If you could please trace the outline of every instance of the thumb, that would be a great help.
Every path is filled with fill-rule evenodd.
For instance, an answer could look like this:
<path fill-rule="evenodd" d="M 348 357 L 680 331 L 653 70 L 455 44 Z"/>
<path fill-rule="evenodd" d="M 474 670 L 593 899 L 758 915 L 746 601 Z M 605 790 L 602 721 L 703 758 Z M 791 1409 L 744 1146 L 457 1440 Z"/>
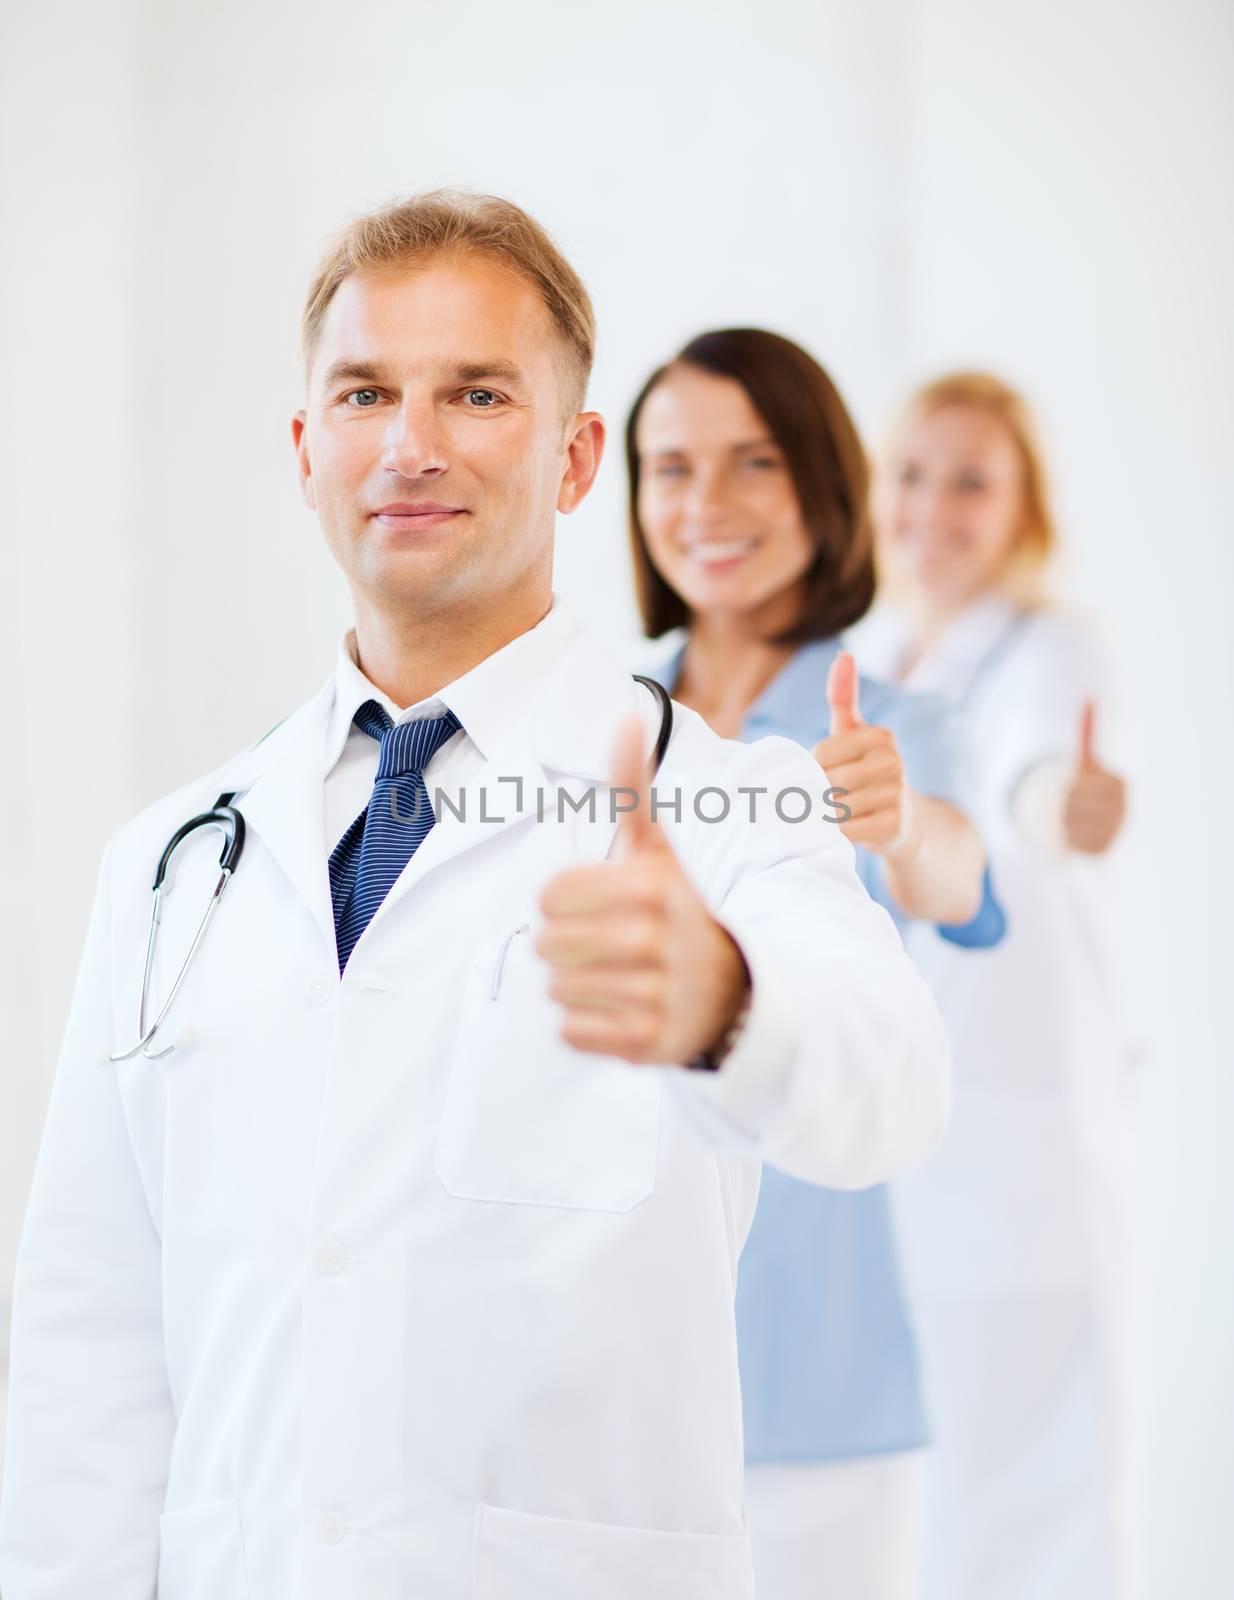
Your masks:
<path fill-rule="evenodd" d="M 859 675 L 853 655 L 847 651 L 841 651 L 833 660 L 828 676 L 827 697 L 830 710 L 830 734 L 847 732 L 864 724 L 859 707 Z"/>
<path fill-rule="evenodd" d="M 616 842 L 620 853 L 630 854 L 636 851 L 669 847 L 667 839 L 658 823 L 650 818 L 650 784 L 642 724 L 637 715 L 631 715 L 622 722 L 615 741 L 611 761 L 612 803 L 618 814 Z"/>
<path fill-rule="evenodd" d="M 1085 702 L 1082 710 L 1080 724 L 1079 766 L 1083 769 L 1093 769 L 1099 766 L 1095 750 L 1095 733 L 1096 711 L 1095 702 L 1090 699 Z"/>

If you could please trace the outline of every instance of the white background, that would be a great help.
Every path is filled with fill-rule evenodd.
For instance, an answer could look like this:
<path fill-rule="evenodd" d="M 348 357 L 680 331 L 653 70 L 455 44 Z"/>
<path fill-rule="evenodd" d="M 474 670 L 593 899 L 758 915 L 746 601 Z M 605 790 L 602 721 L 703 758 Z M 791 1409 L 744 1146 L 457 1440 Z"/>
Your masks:
<path fill-rule="evenodd" d="M 253 740 L 326 677 L 347 612 L 345 591 L 294 488 L 287 420 L 298 399 L 294 339 L 301 297 L 324 236 L 350 213 L 415 187 L 457 182 L 515 197 L 550 227 L 591 286 L 602 326 L 593 401 L 618 427 L 645 371 L 703 326 L 757 321 L 798 337 L 824 359 L 872 435 L 909 383 L 951 363 L 991 365 L 1025 385 L 1045 420 L 1070 556 L 1067 588 L 1102 617 L 1114 652 L 1136 796 L 1126 847 L 1128 973 L 1144 1055 L 1139 1204 L 1143 1344 L 1137 1466 L 1144 1595 L 1234 1593 L 1234 1159 L 1225 908 L 1231 891 L 1228 595 L 1232 572 L 1234 11 L 1222 0 L 1039 0 L 1028 6 L 977 0 L 698 0 L 589 9 L 541 0 L 473 4 L 11 0 L 0 23 L 0 675 L 6 724 L 0 821 L 6 864 L 0 883 L 0 1299 L 6 1297 L 26 1187 L 103 841 L 113 827 L 153 797 Z M 618 449 L 590 502 L 562 527 L 557 587 L 610 635 L 632 636 Z"/>

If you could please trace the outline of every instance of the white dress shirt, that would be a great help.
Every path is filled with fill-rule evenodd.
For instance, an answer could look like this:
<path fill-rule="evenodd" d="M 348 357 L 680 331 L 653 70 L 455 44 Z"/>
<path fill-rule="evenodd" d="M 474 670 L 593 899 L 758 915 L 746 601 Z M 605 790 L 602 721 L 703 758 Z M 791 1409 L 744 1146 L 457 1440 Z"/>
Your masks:
<path fill-rule="evenodd" d="M 579 629 L 557 599 L 540 622 L 432 696 L 401 709 L 365 675 L 359 664 L 355 629 L 348 629 L 339 643 L 335 696 L 328 727 L 325 790 L 325 820 L 328 849 L 332 853 L 350 824 L 368 805 L 378 770 L 380 743 L 353 723 L 356 712 L 367 700 L 375 700 L 396 724 L 442 716 L 448 709 L 457 716 L 463 727 L 436 751 L 424 772 L 429 803 L 435 791 L 460 789 L 478 774 L 508 711 L 522 695 L 530 693 Z"/>

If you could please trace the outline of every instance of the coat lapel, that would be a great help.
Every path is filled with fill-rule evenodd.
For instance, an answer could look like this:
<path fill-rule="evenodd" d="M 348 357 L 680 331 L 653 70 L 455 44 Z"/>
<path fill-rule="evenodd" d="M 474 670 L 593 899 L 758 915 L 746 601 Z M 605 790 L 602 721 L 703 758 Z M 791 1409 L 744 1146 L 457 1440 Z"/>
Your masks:
<path fill-rule="evenodd" d="M 444 787 L 436 794 L 430 784 L 430 795 L 438 820 L 403 870 L 372 919 L 371 927 L 377 925 L 423 877 L 473 848 L 488 847 L 510 829 L 535 817 L 538 790 L 547 786 L 543 770 L 528 751 L 509 750 L 493 755 L 465 785 Z"/>
<path fill-rule="evenodd" d="M 472 849 L 488 848 L 514 828 L 536 830 L 527 860 L 539 862 L 543 870 L 606 857 L 615 832 L 609 801 L 609 760 L 621 718 L 637 711 L 647 720 L 649 749 L 659 728 L 658 711 L 649 692 L 643 689 L 596 642 L 579 632 L 556 660 L 466 786 L 446 791 L 455 806 L 434 799 L 438 820 L 374 916 L 370 928 L 377 928 L 408 892 L 428 874 Z M 563 788 L 575 803 L 563 807 L 557 796 Z"/>
<path fill-rule="evenodd" d="M 642 722 L 649 757 L 660 729 L 659 702 L 648 689 L 635 683 L 629 671 L 596 640 L 581 632 L 549 682 L 537 706 L 532 738 L 541 764 L 553 780 L 578 798 L 589 789 L 595 792 L 594 814 L 589 808 L 570 821 L 569 855 L 576 861 L 600 860 L 609 855 L 616 829 L 610 794 L 612 757 L 618 731 L 625 718 L 636 714 Z"/>
<path fill-rule="evenodd" d="M 233 788 L 247 825 L 273 857 L 295 891 L 307 905 L 331 949 L 336 945 L 328 875 L 324 809 L 325 745 L 330 710 L 333 703 L 334 683 L 331 677 L 319 694 L 224 774 L 221 786 Z"/>
<path fill-rule="evenodd" d="M 421 878 L 470 850 L 489 846 L 513 828 L 536 828 L 540 834 L 533 855 L 547 864 L 604 859 L 615 833 L 609 798 L 609 762 L 618 727 L 624 717 L 636 712 L 643 719 L 650 751 L 660 724 L 656 702 L 599 643 L 579 632 L 557 659 L 467 785 L 445 790 L 452 804 L 437 804 L 438 821 L 398 879 L 370 924 L 375 929 Z M 248 828 L 259 838 L 310 912 L 331 949 L 335 944 L 324 811 L 325 747 L 335 685 L 332 677 L 318 695 L 261 743 L 218 774 L 219 787 L 234 789 Z M 584 809 L 558 809 L 557 789 L 565 789 Z"/>
<path fill-rule="evenodd" d="M 955 702 L 961 702 L 968 696 L 988 659 L 1009 635 L 1019 614 L 1012 602 L 1000 594 L 993 593 L 980 596 L 955 617 L 928 653 L 921 658 L 904 680 L 905 686 L 915 691 L 940 693 Z"/>

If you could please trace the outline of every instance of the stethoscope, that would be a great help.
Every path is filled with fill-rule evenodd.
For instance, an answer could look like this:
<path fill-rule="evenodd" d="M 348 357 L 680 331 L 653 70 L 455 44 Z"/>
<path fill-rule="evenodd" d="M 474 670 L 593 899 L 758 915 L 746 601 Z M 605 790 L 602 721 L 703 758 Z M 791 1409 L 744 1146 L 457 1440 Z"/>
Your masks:
<path fill-rule="evenodd" d="M 153 897 L 140 995 L 137 1042 L 126 1050 L 109 1053 L 108 1060 L 113 1063 L 125 1062 L 140 1054 L 151 1060 L 160 1060 L 175 1051 L 174 1043 L 157 1052 L 149 1048 L 167 1017 L 243 853 L 246 832 L 244 816 L 233 803 L 237 791 L 226 791 L 220 795 L 211 808 L 185 821 L 169 839 L 159 859 L 152 886 Z M 220 874 L 190 947 L 164 1003 L 149 1024 L 150 984 L 164 897 L 172 891 L 166 875 L 174 853 L 185 840 L 200 829 L 217 829 L 224 837 L 219 862 Z M 652 777 L 659 771 L 673 731 L 672 702 L 665 688 L 657 680 L 635 673 L 635 680 L 650 689 L 658 701 L 661 719 L 652 761 Z"/>
<path fill-rule="evenodd" d="M 153 896 L 139 1006 L 138 1041 L 127 1050 L 110 1053 L 108 1060 L 114 1063 L 126 1061 L 141 1053 L 151 1060 L 161 1059 L 176 1049 L 174 1044 L 154 1053 L 148 1048 L 162 1025 L 176 998 L 195 955 L 216 912 L 222 896 L 240 861 L 245 841 L 245 821 L 239 810 L 231 804 L 235 791 L 222 793 L 210 809 L 193 817 L 181 825 L 168 841 L 159 859 L 153 883 Z M 164 897 L 171 890 L 165 879 L 173 854 L 190 835 L 203 828 L 220 830 L 224 835 L 219 877 L 185 959 L 165 1001 L 152 1022 L 147 1026 L 150 982 Z"/>

